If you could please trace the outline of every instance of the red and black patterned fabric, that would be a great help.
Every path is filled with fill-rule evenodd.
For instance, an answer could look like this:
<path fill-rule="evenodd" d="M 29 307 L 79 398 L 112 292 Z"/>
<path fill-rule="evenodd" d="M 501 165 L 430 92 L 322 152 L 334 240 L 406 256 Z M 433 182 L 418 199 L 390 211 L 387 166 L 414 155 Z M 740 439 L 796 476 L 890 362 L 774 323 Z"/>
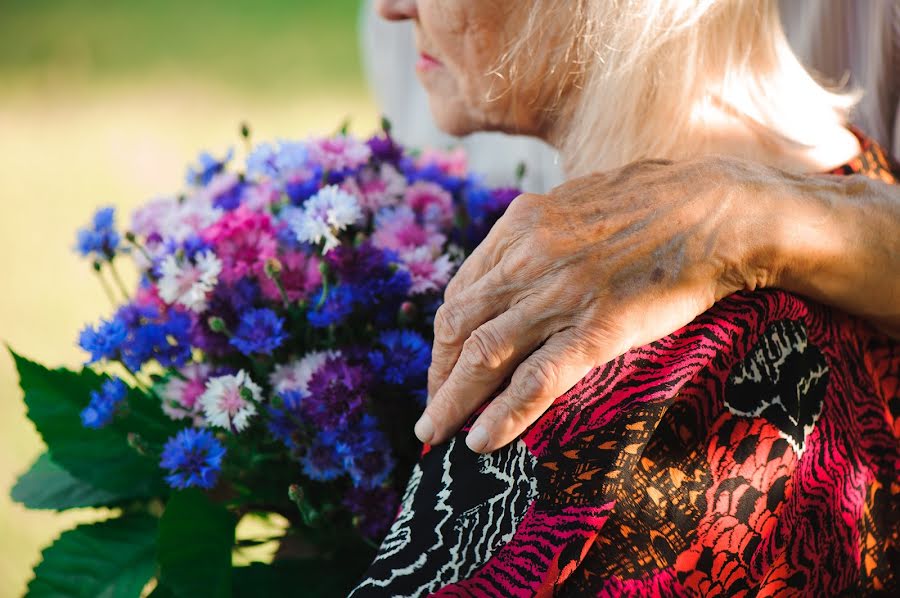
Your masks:
<path fill-rule="evenodd" d="M 426 447 L 407 488 L 398 517 L 353 597 L 384 596 L 818 596 L 900 595 L 900 345 L 860 320 L 784 291 L 736 293 L 671 335 L 594 370 L 552 405 L 516 442 L 488 456 L 475 455 L 463 444 L 467 427 L 445 446 Z M 835 174 L 857 172 L 897 183 L 881 149 L 863 138 L 863 154 Z"/>

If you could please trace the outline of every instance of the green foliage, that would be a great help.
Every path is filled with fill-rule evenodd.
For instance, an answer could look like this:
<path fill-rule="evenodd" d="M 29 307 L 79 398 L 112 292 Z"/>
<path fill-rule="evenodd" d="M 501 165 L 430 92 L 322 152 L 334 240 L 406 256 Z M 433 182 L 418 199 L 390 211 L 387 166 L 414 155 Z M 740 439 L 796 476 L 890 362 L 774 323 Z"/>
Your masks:
<path fill-rule="evenodd" d="M 73 476 L 66 470 L 55 463 L 48 453 L 44 453 L 35 461 L 27 472 L 21 475 L 11 491 L 11 498 L 30 509 L 45 509 L 62 510 L 74 508 L 96 507 L 113 505 L 132 497 L 97 488 Z"/>
<path fill-rule="evenodd" d="M 118 421 L 100 430 L 85 429 L 81 424 L 80 412 L 88 404 L 90 391 L 99 389 L 105 378 L 86 368 L 79 373 L 63 369 L 51 370 L 13 353 L 29 416 L 46 444 L 52 461 L 80 480 L 95 488 L 124 497 L 152 497 L 167 493 L 156 459 L 148 455 L 141 455 L 128 443 L 128 432 Z M 135 390 L 131 390 L 127 398 L 128 408 L 128 427 L 147 443 L 161 445 L 176 428 L 161 412 L 159 405 Z"/>
<path fill-rule="evenodd" d="M 131 514 L 119 518 L 92 524 L 81 525 L 64 533 L 42 553 L 42 561 L 35 569 L 35 578 L 29 583 L 27 598 L 59 597 L 112 598 L 133 598 L 139 595 L 142 589 L 152 576 L 155 569 L 155 545 L 158 520 L 148 515 Z"/>
<path fill-rule="evenodd" d="M 159 595 L 167 595 L 166 591 L 175 596 L 193 597 L 198 596 L 230 596 L 232 584 L 231 555 L 235 537 L 235 519 L 222 505 L 214 503 L 199 490 L 190 489 L 174 493 L 169 501 L 159 525 L 158 559 L 160 566 L 159 584 L 163 587 Z"/>
<path fill-rule="evenodd" d="M 0 23 L 0 78 L 5 80 L 55 75 L 53 80 L 96 84 L 163 74 L 190 80 L 211 80 L 242 91 L 294 93 L 325 85 L 328 92 L 338 87 L 362 91 L 356 24 L 361 0 L 233 0 L 226 2 L 215 0 L 157 0 L 153 2 L 125 2 L 109 0 L 13 0 L 2 3 Z"/>

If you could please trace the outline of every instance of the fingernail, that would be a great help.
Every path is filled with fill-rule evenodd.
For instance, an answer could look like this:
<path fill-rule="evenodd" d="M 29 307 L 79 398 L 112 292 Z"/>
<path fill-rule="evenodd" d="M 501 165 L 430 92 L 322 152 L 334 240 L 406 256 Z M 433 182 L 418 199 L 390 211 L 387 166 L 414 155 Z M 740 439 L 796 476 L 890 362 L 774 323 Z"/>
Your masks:
<path fill-rule="evenodd" d="M 428 405 L 430 404 L 432 400 L 432 396 L 429 394 L 427 394 L 426 399 L 426 405 Z"/>
<path fill-rule="evenodd" d="M 481 425 L 477 425 L 473 428 L 472 428 L 466 438 L 466 444 L 473 452 L 481 452 L 487 446 L 489 439 L 486 429 Z"/>
<path fill-rule="evenodd" d="M 434 427 L 431 419 L 429 415 L 423 414 L 415 425 L 414 429 L 416 437 L 423 443 L 429 443 L 434 435 Z"/>

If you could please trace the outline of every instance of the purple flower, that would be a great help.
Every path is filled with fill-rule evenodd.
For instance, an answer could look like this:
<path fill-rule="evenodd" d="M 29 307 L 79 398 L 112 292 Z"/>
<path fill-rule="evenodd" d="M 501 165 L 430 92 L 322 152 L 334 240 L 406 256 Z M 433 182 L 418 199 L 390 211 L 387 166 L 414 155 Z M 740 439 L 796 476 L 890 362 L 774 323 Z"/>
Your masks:
<path fill-rule="evenodd" d="M 97 429 L 105 426 L 112 420 L 116 407 L 124 400 L 128 389 L 124 382 L 118 378 L 112 378 L 105 381 L 101 387 L 100 392 L 94 391 L 90 393 L 90 401 L 80 414 L 82 425 L 87 428 Z"/>
<path fill-rule="evenodd" d="M 262 308 L 247 311 L 243 313 L 237 328 L 233 336 L 230 340 L 230 344 L 246 355 L 259 354 L 270 354 L 282 344 L 286 337 L 284 330 L 284 321 L 275 314 L 271 309 Z"/>
<path fill-rule="evenodd" d="M 365 141 L 372 153 L 373 157 L 379 160 L 396 164 L 403 157 L 403 148 L 394 142 L 393 138 L 385 134 L 376 135 Z"/>
<path fill-rule="evenodd" d="M 303 410 L 309 421 L 321 431 L 345 429 L 357 421 L 362 414 L 365 406 L 366 395 L 370 382 L 370 373 L 361 366 L 350 364 L 342 357 L 328 359 L 311 377 L 308 385 L 309 395 L 303 402 Z"/>
<path fill-rule="evenodd" d="M 414 331 L 408 330 L 390 330 L 381 333 L 377 341 L 382 349 L 370 351 L 369 358 L 370 364 L 386 383 L 395 385 L 418 384 L 424 382 L 431 359 L 431 350 L 430 346 L 421 335 Z"/>
<path fill-rule="evenodd" d="M 380 541 L 394 520 L 400 503 L 399 496 L 393 489 L 380 487 L 372 489 L 354 488 L 347 490 L 342 504 L 355 516 L 355 523 L 364 536 L 376 542 Z"/>
<path fill-rule="evenodd" d="M 165 481 L 173 488 L 180 489 L 191 487 L 209 489 L 215 486 L 222 466 L 222 461 L 226 451 L 220 441 L 216 439 L 212 432 L 206 429 L 187 428 L 182 430 L 168 440 L 162 452 L 160 466 L 169 471 Z"/>
<path fill-rule="evenodd" d="M 77 234 L 76 250 L 84 257 L 88 257 L 93 254 L 97 260 L 109 260 L 113 258 L 120 243 L 120 237 L 114 226 L 115 210 L 112 206 L 97 210 L 90 226 L 80 229 Z"/>
<path fill-rule="evenodd" d="M 78 343 L 81 348 L 91 354 L 88 364 L 97 362 L 103 359 L 115 359 L 128 334 L 126 326 L 120 318 L 116 317 L 108 321 L 102 319 L 97 327 L 87 326 L 80 333 Z"/>

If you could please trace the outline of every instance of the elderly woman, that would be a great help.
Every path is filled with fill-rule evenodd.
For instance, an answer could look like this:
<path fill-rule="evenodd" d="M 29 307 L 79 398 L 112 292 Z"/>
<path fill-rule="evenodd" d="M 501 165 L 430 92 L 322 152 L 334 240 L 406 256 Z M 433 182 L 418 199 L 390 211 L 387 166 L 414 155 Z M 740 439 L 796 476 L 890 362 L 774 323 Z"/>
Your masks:
<path fill-rule="evenodd" d="M 897 282 L 873 274 L 896 260 L 897 234 L 889 191 L 871 180 L 897 182 L 881 148 L 844 125 L 853 99 L 826 91 L 812 80 L 786 46 L 774 2 L 763 0 L 500 2 L 477 0 L 383 0 L 379 7 L 386 18 L 415 20 L 420 56 L 417 68 L 440 126 L 454 135 L 488 129 L 536 135 L 559 148 L 571 181 L 547 197 L 520 196 L 453 280 L 436 321 L 435 369 L 430 374 L 431 401 L 415 432 L 428 443 L 411 479 L 398 517 L 355 595 L 747 595 L 853 595 L 897 588 L 900 398 L 900 346 L 885 333 L 899 330 Z M 866 317 L 868 322 L 820 304 L 814 298 Z M 482 408 L 485 387 L 500 392 Z M 788 202 L 795 220 L 779 218 Z M 810 177 L 803 172 L 851 175 Z M 596 194 L 605 185 L 617 194 Z"/>

